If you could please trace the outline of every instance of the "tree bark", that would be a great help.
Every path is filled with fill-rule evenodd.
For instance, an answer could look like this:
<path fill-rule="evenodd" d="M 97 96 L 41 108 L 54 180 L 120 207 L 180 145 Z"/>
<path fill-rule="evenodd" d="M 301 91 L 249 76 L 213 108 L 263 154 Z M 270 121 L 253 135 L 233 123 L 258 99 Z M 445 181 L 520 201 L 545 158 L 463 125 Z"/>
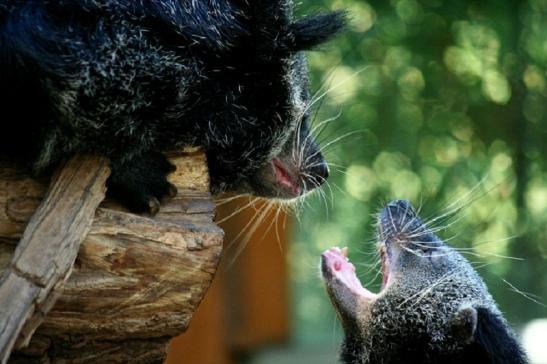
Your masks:
<path fill-rule="evenodd" d="M 95 211 L 93 222 L 81 246 L 72 271 L 62 290 L 53 290 L 58 298 L 28 345 L 23 347 L 33 330 L 24 330 L 17 343 L 20 350 L 12 355 L 12 362 L 60 362 L 69 363 L 128 362 L 153 363 L 162 361 L 170 338 L 186 330 L 194 311 L 204 295 L 214 275 L 222 249 L 223 232 L 213 223 L 214 207 L 209 194 L 209 184 L 204 153 L 191 152 L 170 157 L 177 169 L 169 179 L 178 187 L 178 195 L 172 200 L 165 203 L 155 217 L 131 214 L 113 201 L 106 201 Z M 0 257 L 0 270 L 8 270 L 15 246 L 45 192 L 45 184 L 22 174 L 14 165 L 0 164 Z M 32 249 L 38 255 L 52 255 L 44 246 L 37 246 Z M 8 296 L 0 296 L 9 305 L 19 304 Z M 53 222 L 70 225 L 63 216 Z M 21 283 L 13 283 L 16 290 L 22 289 Z"/>

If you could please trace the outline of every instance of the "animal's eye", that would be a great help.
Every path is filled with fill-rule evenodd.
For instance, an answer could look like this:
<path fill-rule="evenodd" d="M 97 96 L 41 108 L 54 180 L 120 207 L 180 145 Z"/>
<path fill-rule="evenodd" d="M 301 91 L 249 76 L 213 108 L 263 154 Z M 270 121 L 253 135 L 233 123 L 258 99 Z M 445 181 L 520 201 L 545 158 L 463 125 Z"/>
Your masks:
<path fill-rule="evenodd" d="M 418 254 L 420 257 L 429 258 L 430 258 L 432 251 L 433 250 L 428 247 L 424 246 L 416 244 L 415 244 L 413 248 L 414 252 Z"/>
<path fill-rule="evenodd" d="M 302 117 L 302 123 L 307 123 L 305 124 L 309 123 L 309 121 L 311 117 L 310 113 L 309 112 L 305 112 Z"/>

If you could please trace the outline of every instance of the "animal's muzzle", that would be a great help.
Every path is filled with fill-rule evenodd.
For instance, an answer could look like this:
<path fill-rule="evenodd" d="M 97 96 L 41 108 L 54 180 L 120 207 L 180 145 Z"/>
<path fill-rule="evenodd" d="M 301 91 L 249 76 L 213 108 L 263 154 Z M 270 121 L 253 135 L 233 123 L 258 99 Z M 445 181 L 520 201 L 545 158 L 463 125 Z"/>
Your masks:
<path fill-rule="evenodd" d="M 416 216 L 416 212 L 414 208 L 409 201 L 405 200 L 394 200 L 390 202 L 389 202 L 387 206 L 386 207 L 390 209 L 394 215 L 398 215 L 402 213 L 406 215 L 412 215 L 408 217 L 414 217 Z"/>
<path fill-rule="evenodd" d="M 312 176 L 318 181 L 319 185 L 323 184 L 327 179 L 329 176 L 329 169 L 328 165 L 325 160 L 322 158 L 321 159 L 316 165 L 312 167 L 310 171 Z"/>
<path fill-rule="evenodd" d="M 393 238 L 400 242 L 411 241 L 418 241 L 428 243 L 439 242 L 440 240 L 434 233 L 429 230 L 424 222 L 418 215 L 414 207 L 406 200 L 394 200 L 387 204 L 380 214 L 379 221 L 380 234 L 382 239 L 387 242 Z"/>
<path fill-rule="evenodd" d="M 405 200 L 394 200 L 387 204 L 387 206 L 380 212 L 380 229 L 384 239 L 388 239 L 395 236 L 402 238 L 402 236 L 409 232 L 415 232 L 416 230 L 425 228 L 422 221 L 417 215 L 416 211 L 409 201 Z"/>

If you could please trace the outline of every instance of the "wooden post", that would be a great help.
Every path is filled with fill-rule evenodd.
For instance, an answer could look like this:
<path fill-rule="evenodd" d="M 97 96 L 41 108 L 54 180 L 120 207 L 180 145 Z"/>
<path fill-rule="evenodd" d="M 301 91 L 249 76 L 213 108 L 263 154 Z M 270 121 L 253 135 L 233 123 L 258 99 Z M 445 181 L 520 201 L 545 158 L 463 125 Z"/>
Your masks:
<path fill-rule="evenodd" d="M 0 322 L 3 326 L 0 336 L 0 360 L 5 364 L 20 332 L 22 333 L 20 340 L 25 344 L 57 298 L 59 291 L 69 274 L 83 239 L 89 230 L 96 208 L 104 198 L 106 180 L 109 175 L 108 161 L 104 158 L 76 156 L 69 161 L 53 176 L 50 187 L 44 199 L 30 220 L 14 253 L 11 263 L 3 273 L 0 285 Z"/>
<path fill-rule="evenodd" d="M 177 197 L 163 205 L 161 211 L 154 218 L 129 213 L 113 201 L 106 201 L 95 211 L 93 222 L 81 246 L 70 276 L 62 290 L 52 290 L 58 298 L 26 347 L 25 345 L 33 330 L 33 325 L 24 328 L 16 344 L 19 350 L 12 355 L 11 361 L 29 363 L 54 362 L 77 363 L 118 362 L 156 363 L 163 360 L 170 338 L 186 330 L 194 311 L 204 295 L 215 273 L 222 249 L 223 232 L 213 223 L 214 206 L 210 198 L 205 157 L 202 152 L 190 152 L 170 157 L 178 170 L 172 174 L 171 181 L 179 190 Z M 11 272 L 13 253 L 16 244 L 45 191 L 44 184 L 23 175 L 12 165 L 0 164 L 0 271 Z M 10 297 L 1 295 L 0 299 L 9 305 L 15 303 Z M 13 286 L 16 290 L 23 286 L 16 282 Z M 39 255 L 41 246 L 32 249 Z"/>

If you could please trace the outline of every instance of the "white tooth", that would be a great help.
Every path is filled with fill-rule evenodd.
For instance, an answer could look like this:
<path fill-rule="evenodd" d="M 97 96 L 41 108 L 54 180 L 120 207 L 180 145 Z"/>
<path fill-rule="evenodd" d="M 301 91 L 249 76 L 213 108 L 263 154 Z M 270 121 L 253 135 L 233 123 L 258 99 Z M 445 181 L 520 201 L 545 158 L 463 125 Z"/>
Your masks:
<path fill-rule="evenodd" d="M 345 247 L 341 249 L 342 256 L 343 255 L 347 258 L 348 254 L 348 247 Z M 345 259 L 347 260 L 349 259 Z"/>

